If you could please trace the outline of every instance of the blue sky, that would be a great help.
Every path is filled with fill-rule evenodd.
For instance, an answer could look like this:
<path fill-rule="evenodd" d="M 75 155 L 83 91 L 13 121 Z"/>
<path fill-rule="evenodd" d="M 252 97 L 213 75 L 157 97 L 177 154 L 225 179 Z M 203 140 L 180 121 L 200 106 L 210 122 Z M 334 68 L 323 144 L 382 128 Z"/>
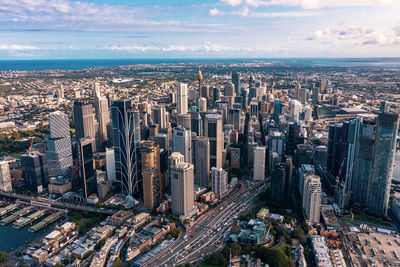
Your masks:
<path fill-rule="evenodd" d="M 146 1 L 130 0 L 99 0 L 85 1 L 63 0 L 0 0 L 0 59 L 47 59 L 76 58 L 226 58 L 310 57 L 400 57 L 400 0 L 207 0 L 201 1 L 185 0 L 150 0 Z"/>

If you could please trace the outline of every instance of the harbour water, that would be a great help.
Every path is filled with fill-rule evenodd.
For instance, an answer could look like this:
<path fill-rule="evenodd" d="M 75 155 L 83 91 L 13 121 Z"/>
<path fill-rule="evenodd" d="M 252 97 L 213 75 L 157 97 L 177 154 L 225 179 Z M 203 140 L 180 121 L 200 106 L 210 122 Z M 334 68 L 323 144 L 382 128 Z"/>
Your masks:
<path fill-rule="evenodd" d="M 12 223 L 5 226 L 0 226 L 0 251 L 4 251 L 9 252 L 19 247 L 28 243 L 33 240 L 49 231 L 52 225 L 49 226 L 37 232 L 28 232 L 29 227 L 28 226 L 21 229 L 14 229 Z"/>

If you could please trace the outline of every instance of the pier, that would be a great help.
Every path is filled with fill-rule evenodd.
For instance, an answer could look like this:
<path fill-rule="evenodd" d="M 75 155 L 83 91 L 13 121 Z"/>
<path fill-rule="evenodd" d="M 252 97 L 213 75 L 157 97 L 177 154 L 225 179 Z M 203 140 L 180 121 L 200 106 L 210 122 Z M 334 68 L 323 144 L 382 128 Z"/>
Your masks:
<path fill-rule="evenodd" d="M 0 209 L 0 217 L 5 215 L 9 213 L 17 208 L 18 208 L 18 204 L 13 204 L 9 205 L 5 207 Z"/>
<path fill-rule="evenodd" d="M 55 213 L 54 213 L 43 219 L 43 220 L 36 224 L 30 227 L 29 230 L 31 232 L 36 232 L 42 229 L 50 224 L 54 222 L 63 216 L 64 213 L 60 211 L 59 211 Z"/>
<path fill-rule="evenodd" d="M 21 209 L 9 216 L 5 218 L 0 221 L 0 225 L 6 225 L 16 220 L 32 211 L 33 209 L 33 208 L 29 206 Z"/>
<path fill-rule="evenodd" d="M 22 228 L 36 220 L 37 220 L 43 216 L 46 212 L 46 210 L 39 210 L 25 218 L 23 218 L 23 217 L 19 219 L 13 223 L 13 228 L 19 229 Z"/>

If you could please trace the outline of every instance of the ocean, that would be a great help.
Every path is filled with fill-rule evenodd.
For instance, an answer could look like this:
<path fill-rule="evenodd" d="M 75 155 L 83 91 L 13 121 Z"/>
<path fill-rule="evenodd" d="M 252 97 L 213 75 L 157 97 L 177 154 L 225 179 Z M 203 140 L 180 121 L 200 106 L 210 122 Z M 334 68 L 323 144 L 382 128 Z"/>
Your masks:
<path fill-rule="evenodd" d="M 215 59 L 194 59 L 186 58 L 184 59 L 63 59 L 41 60 L 0 60 L 0 71 L 30 71 L 53 70 L 78 70 L 99 67 L 116 66 L 142 64 L 180 63 L 239 63 L 262 62 L 266 62 L 277 65 L 320 66 L 342 67 L 367 66 L 375 67 L 400 68 L 400 58 L 283 58 L 257 59 L 253 58 L 243 59 L 228 58 L 224 59 L 219 58 Z"/>

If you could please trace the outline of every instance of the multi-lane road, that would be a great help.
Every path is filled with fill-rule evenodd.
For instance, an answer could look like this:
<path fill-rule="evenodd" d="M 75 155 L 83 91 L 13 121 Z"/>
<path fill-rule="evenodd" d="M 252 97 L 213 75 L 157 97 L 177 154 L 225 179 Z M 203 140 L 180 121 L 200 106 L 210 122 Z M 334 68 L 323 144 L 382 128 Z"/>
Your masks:
<path fill-rule="evenodd" d="M 196 261 L 218 250 L 223 248 L 225 241 L 229 234 L 228 231 L 230 227 L 239 215 L 248 211 L 251 207 L 252 202 L 259 192 L 264 189 L 264 185 L 259 184 L 246 187 L 245 184 L 216 207 L 197 219 L 181 238 L 174 243 L 171 247 L 158 257 L 147 263 L 145 266 L 175 266 L 184 263 Z"/>

